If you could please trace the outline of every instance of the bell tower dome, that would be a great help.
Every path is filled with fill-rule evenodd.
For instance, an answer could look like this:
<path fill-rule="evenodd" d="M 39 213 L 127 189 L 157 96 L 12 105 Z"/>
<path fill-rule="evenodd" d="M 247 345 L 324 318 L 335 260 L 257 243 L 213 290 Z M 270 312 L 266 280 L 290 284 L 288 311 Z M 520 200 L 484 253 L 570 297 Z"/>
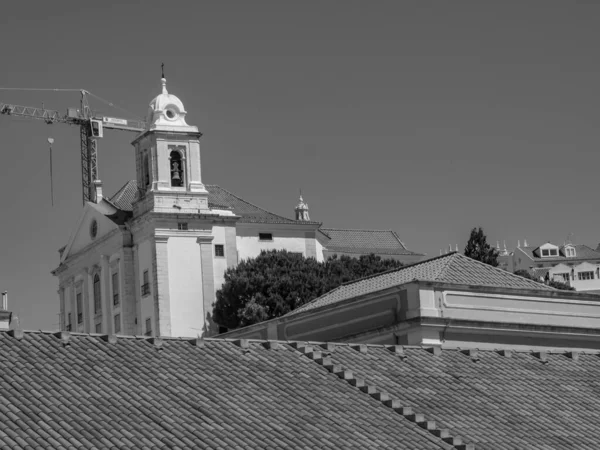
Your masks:
<path fill-rule="evenodd" d="M 182 101 L 176 96 L 167 91 L 165 76 L 161 79 L 162 91 L 150 103 L 146 120 L 146 129 L 131 143 L 135 147 L 138 188 L 138 200 L 134 207 L 134 215 L 138 216 L 150 210 L 163 213 L 199 213 L 208 211 L 208 194 L 201 180 L 200 138 L 201 134 L 196 126 L 188 125 L 186 121 L 186 111 Z"/>
<path fill-rule="evenodd" d="M 309 209 L 307 203 L 304 202 L 301 191 L 300 193 L 299 202 L 297 206 L 295 208 L 295 217 L 297 221 L 310 221 L 309 214 Z"/>

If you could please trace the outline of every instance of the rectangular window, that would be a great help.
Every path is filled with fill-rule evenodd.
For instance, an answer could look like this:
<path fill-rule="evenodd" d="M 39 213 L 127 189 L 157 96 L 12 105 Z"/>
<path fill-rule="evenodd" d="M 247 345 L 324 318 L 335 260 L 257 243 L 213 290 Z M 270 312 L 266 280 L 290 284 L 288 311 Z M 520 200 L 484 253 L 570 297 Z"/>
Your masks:
<path fill-rule="evenodd" d="M 594 279 L 594 272 L 592 271 L 588 271 L 584 272 L 578 272 L 578 279 L 581 280 L 590 280 Z"/>
<path fill-rule="evenodd" d="M 121 332 L 121 321 L 120 314 L 116 314 L 114 317 L 114 333 L 116 334 Z"/>
<path fill-rule="evenodd" d="M 101 323 L 97 323 L 95 326 L 95 332 L 98 333 L 102 333 L 102 325 Z"/>
<path fill-rule="evenodd" d="M 569 282 L 570 278 L 570 277 L 569 273 L 559 273 L 554 276 L 559 277 L 565 282 Z"/>
<path fill-rule="evenodd" d="M 141 287 L 141 292 L 142 296 L 146 296 L 150 294 L 149 272 L 148 269 L 147 271 L 146 269 L 143 273 L 143 283 Z"/>
<path fill-rule="evenodd" d="M 113 305 L 118 305 L 119 303 L 119 279 L 118 272 L 116 272 L 112 274 L 112 283 L 113 301 Z"/>
<path fill-rule="evenodd" d="M 555 249 L 550 249 L 549 252 L 550 252 L 550 256 L 556 256 L 558 255 L 558 251 Z"/>
<path fill-rule="evenodd" d="M 549 250 L 547 249 L 542 249 L 542 256 L 549 256 Z"/>
<path fill-rule="evenodd" d="M 184 222 L 182 223 L 178 223 L 178 230 L 188 230 L 188 223 Z"/>
<path fill-rule="evenodd" d="M 68 313 L 67 320 L 66 331 L 71 331 L 72 329 L 72 314 L 70 313 Z"/>
<path fill-rule="evenodd" d="M 82 292 L 81 294 L 80 292 L 76 294 L 76 298 L 77 316 L 77 320 L 78 324 L 82 324 L 83 322 L 83 313 L 82 296 Z"/>
<path fill-rule="evenodd" d="M 273 239 L 272 233 L 259 233 L 259 240 L 262 241 L 272 241 Z"/>
<path fill-rule="evenodd" d="M 218 257 L 224 257 L 224 245 L 220 244 L 216 244 L 215 247 L 215 256 Z"/>
<path fill-rule="evenodd" d="M 147 336 L 151 336 L 152 334 L 151 318 L 147 318 L 145 322 L 146 331 L 145 334 Z"/>

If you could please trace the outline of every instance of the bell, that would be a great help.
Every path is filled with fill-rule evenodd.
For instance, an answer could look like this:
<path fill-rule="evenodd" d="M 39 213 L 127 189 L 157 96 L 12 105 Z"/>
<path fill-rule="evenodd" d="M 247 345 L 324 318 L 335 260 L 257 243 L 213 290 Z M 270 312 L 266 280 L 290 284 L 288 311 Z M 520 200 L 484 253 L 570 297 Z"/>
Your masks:
<path fill-rule="evenodd" d="M 173 171 L 173 174 L 172 179 L 175 180 L 179 180 L 181 179 L 179 173 L 179 171 Z"/>

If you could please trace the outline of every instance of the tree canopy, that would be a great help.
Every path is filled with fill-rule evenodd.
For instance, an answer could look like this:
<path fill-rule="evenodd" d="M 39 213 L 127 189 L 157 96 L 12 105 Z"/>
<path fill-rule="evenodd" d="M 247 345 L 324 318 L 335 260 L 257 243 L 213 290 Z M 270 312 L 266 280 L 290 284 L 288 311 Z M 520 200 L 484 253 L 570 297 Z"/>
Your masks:
<path fill-rule="evenodd" d="M 335 255 L 322 263 L 313 258 L 304 258 L 301 254 L 280 250 L 262 251 L 258 257 L 241 261 L 237 266 L 226 269 L 224 283 L 217 293 L 213 313 L 213 319 L 217 324 L 231 329 L 249 325 L 273 318 L 281 316 L 346 282 L 401 267 L 403 263 L 390 259 L 384 259 L 373 254 L 355 258 Z"/>
<path fill-rule="evenodd" d="M 473 228 L 471 231 L 470 237 L 467 243 L 464 251 L 464 255 L 495 267 L 498 267 L 498 251 L 487 243 L 487 239 L 481 227 L 477 228 Z"/>

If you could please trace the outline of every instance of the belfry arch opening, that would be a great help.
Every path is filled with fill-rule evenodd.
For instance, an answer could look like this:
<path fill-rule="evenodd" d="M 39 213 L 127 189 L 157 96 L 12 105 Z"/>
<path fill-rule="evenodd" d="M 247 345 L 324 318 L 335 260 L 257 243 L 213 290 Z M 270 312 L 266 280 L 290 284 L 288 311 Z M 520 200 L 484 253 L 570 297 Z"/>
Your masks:
<path fill-rule="evenodd" d="M 170 165 L 171 187 L 179 187 L 184 186 L 184 179 L 183 181 L 184 174 L 182 162 L 182 156 L 180 152 L 176 150 L 170 151 Z"/>

